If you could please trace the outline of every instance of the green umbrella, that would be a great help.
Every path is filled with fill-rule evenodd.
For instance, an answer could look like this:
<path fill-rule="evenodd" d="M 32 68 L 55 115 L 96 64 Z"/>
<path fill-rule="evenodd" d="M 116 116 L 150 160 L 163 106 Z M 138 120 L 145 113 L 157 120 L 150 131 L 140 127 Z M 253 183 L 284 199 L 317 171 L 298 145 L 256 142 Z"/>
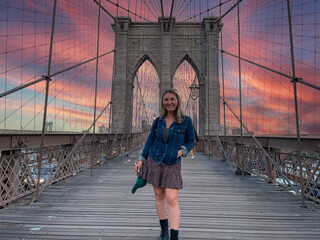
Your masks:
<path fill-rule="evenodd" d="M 138 176 L 135 184 L 132 189 L 132 194 L 134 194 L 138 188 L 142 188 L 143 187 L 147 184 L 146 180 L 143 179 L 139 177 Z"/>

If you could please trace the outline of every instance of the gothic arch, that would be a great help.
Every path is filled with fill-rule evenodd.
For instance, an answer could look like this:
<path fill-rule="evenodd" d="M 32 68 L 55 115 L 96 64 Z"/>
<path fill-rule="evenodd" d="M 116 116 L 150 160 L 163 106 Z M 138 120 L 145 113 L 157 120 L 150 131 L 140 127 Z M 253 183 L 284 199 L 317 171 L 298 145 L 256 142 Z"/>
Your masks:
<path fill-rule="evenodd" d="M 135 60 L 132 65 L 132 69 L 130 70 L 129 70 L 133 77 L 135 76 L 137 72 L 143 64 L 144 62 L 148 61 L 152 64 L 156 71 L 159 77 L 159 68 L 156 63 L 159 61 L 155 61 L 152 59 L 157 59 L 149 52 L 143 52 L 139 54 L 138 54 L 136 58 L 136 62 Z"/>
<path fill-rule="evenodd" d="M 200 85 L 201 77 L 201 73 L 200 68 L 199 68 L 197 63 L 196 63 L 191 56 L 190 58 L 190 54 L 186 53 L 183 53 L 185 54 L 180 55 L 177 62 L 173 64 L 173 74 L 175 74 L 175 73 L 181 64 L 185 61 L 186 61 L 191 65 L 195 72 L 198 79 Z"/>
<path fill-rule="evenodd" d="M 202 110 L 199 109 L 199 117 L 200 133 L 205 134 L 212 134 L 213 132 L 209 125 L 213 122 L 216 126 L 220 126 L 220 93 L 218 60 L 218 46 L 219 32 L 222 25 L 215 17 L 204 18 L 202 22 L 191 23 L 175 22 L 174 18 L 167 18 L 163 19 L 159 18 L 158 22 L 149 22 L 145 23 L 137 22 L 132 22 L 129 17 L 117 17 L 115 22 L 112 26 L 115 33 L 115 43 L 114 68 L 112 86 L 112 133 L 131 133 L 132 129 L 133 80 L 141 65 L 148 60 L 153 66 L 158 74 L 159 82 L 159 97 L 163 89 L 173 88 L 173 76 L 179 66 L 185 60 L 192 66 L 196 73 L 200 85 L 199 92 L 200 99 L 203 106 Z M 162 23 L 167 23 L 169 27 L 164 27 Z"/>

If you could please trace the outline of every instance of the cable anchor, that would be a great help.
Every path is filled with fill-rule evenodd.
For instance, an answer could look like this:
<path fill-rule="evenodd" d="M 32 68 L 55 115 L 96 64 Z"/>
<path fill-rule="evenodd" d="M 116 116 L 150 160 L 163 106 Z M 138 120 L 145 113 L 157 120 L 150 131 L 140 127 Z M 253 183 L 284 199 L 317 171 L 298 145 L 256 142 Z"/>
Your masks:
<path fill-rule="evenodd" d="M 43 75 L 41 76 L 45 79 L 43 80 L 52 81 L 52 79 L 47 75 Z"/>
<path fill-rule="evenodd" d="M 300 78 L 296 77 L 291 80 L 292 83 L 297 82 L 301 82 L 302 80 L 302 78 Z"/>

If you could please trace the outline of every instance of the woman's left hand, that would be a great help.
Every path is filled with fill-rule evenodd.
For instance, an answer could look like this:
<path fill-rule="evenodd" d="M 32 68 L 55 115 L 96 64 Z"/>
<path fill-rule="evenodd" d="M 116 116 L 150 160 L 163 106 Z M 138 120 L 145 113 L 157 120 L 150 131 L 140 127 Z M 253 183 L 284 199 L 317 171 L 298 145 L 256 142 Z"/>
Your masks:
<path fill-rule="evenodd" d="M 181 157 L 183 154 L 181 150 L 179 150 L 178 153 L 177 158 Z"/>
<path fill-rule="evenodd" d="M 143 164 L 144 163 L 140 160 L 135 166 L 135 170 L 136 172 L 140 172 L 140 170 Z"/>

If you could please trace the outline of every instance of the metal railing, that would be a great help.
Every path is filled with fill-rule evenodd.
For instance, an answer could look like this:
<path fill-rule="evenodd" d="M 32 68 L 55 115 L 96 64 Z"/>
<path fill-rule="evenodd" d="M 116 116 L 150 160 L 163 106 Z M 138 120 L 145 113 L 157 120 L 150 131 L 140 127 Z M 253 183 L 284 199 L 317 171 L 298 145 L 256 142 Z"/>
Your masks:
<path fill-rule="evenodd" d="M 301 158 L 302 168 L 300 167 L 299 154 L 294 145 L 296 138 L 266 137 L 262 137 L 257 139 L 263 143 L 264 152 L 255 142 L 250 141 L 250 137 L 245 138 L 243 146 L 240 143 L 240 136 L 227 136 L 226 141 L 222 140 L 222 144 L 227 155 L 231 165 L 237 174 L 242 174 L 246 175 L 250 174 L 258 176 L 266 180 L 266 182 L 278 185 L 288 190 L 293 191 L 297 194 L 302 195 L 300 185 L 302 181 L 304 188 L 304 199 L 312 200 L 317 203 L 320 203 L 320 154 L 319 149 L 320 143 L 320 139 L 301 139 L 302 151 Z M 222 151 L 219 143 L 212 137 L 204 137 L 200 142 L 197 150 L 225 161 L 224 151 Z M 271 157 L 274 161 L 270 161 L 265 152 Z M 240 153 L 243 152 L 242 158 Z M 243 149 L 241 152 L 241 146 Z"/>
<path fill-rule="evenodd" d="M 109 134 L 107 138 L 93 142 L 86 141 L 79 144 L 75 151 L 73 144 L 45 146 L 40 157 L 40 147 L 36 147 L 17 149 L 8 151 L 8 156 L 4 150 L 0 159 L 0 191 L 1 197 L 0 202 L 0 206 L 4 207 L 18 199 L 36 191 L 38 183 L 41 191 L 46 187 L 70 177 L 94 165 L 100 164 L 104 163 L 110 159 L 119 156 L 124 153 L 142 145 L 146 139 L 147 133 L 137 133 L 128 135 L 123 134 L 113 135 Z M 67 157 L 73 150 L 72 156 L 68 158 Z M 38 172 L 40 162 L 41 164 L 40 173 Z"/>

